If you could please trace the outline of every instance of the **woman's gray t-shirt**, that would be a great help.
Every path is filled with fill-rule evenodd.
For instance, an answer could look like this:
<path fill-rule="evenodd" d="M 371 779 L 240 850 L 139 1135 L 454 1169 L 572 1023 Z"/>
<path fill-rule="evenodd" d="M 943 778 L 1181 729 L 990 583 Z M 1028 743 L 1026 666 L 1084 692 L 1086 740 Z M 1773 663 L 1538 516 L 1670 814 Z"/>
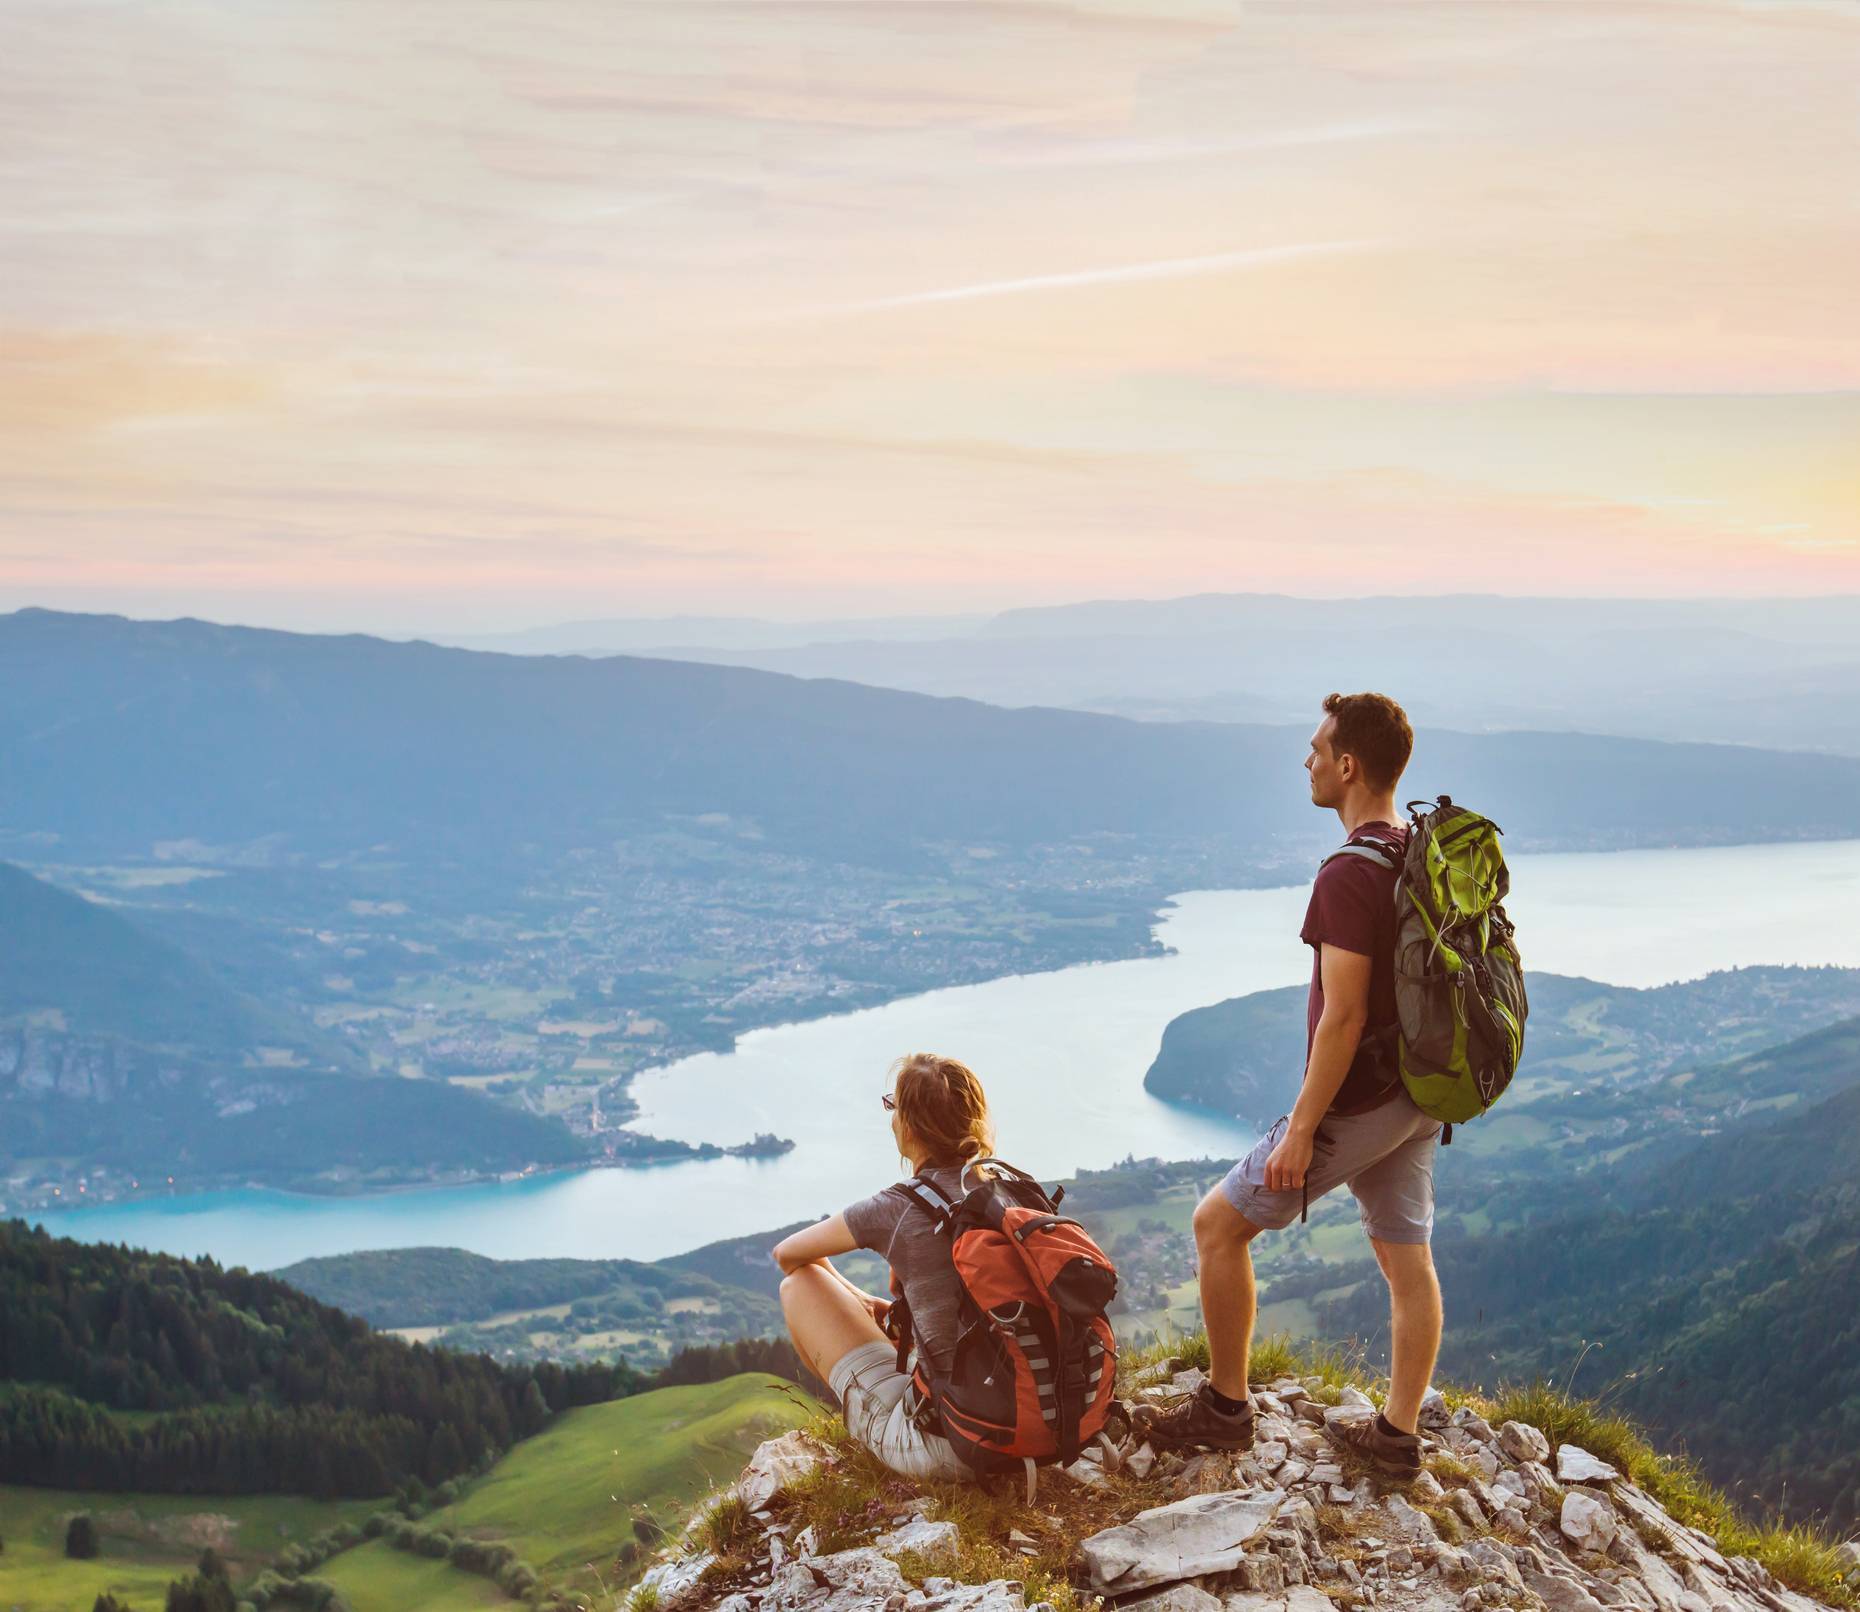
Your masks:
<path fill-rule="evenodd" d="M 933 1216 L 889 1188 L 850 1206 L 844 1211 L 845 1222 L 860 1247 L 875 1252 L 889 1264 L 909 1304 L 915 1340 L 934 1375 L 948 1372 L 956 1334 L 961 1287 L 953 1265 L 947 1236 L 937 1230 Z M 933 1167 L 923 1173 L 953 1202 L 963 1195 L 959 1167 Z"/>

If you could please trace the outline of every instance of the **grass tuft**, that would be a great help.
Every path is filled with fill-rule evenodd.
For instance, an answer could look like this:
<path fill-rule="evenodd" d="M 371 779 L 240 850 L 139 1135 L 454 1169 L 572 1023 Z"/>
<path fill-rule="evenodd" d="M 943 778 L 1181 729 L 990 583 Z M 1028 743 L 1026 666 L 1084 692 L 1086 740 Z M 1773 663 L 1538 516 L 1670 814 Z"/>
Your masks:
<path fill-rule="evenodd" d="M 1422 1464 L 1442 1485 L 1449 1488 L 1465 1486 L 1473 1477 L 1472 1469 L 1451 1452 L 1443 1449 L 1432 1452 Z"/>

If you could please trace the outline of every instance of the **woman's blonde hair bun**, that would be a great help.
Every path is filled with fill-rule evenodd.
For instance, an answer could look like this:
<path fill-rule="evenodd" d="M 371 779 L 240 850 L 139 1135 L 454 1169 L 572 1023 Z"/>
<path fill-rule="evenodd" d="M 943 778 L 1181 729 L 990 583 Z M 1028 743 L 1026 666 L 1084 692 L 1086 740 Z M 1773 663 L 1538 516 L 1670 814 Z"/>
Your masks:
<path fill-rule="evenodd" d="M 892 1067 L 894 1098 L 902 1124 L 925 1150 L 925 1164 L 955 1164 L 992 1154 L 995 1134 L 984 1093 L 976 1075 L 958 1060 L 928 1053 L 912 1053 L 897 1060 Z"/>

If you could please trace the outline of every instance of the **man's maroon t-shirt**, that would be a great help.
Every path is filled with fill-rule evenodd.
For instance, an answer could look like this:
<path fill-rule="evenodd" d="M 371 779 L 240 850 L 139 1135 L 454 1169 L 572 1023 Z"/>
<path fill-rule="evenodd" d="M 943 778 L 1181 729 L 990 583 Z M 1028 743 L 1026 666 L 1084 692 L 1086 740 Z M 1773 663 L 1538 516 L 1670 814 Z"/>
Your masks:
<path fill-rule="evenodd" d="M 1300 938 L 1313 948 L 1313 970 L 1309 994 L 1307 1056 L 1324 1006 L 1319 946 L 1326 945 L 1372 958 L 1368 1016 L 1363 1037 L 1397 1022 L 1394 980 L 1394 894 L 1398 873 L 1352 853 L 1331 858 L 1318 871 Z M 1368 1111 L 1393 1097 L 1400 1088 L 1399 1078 L 1385 1061 L 1358 1056 L 1328 1110 L 1340 1116 Z M 1407 827 L 1378 821 L 1362 825 L 1351 838 L 1362 841 L 1379 841 L 1406 848 Z"/>

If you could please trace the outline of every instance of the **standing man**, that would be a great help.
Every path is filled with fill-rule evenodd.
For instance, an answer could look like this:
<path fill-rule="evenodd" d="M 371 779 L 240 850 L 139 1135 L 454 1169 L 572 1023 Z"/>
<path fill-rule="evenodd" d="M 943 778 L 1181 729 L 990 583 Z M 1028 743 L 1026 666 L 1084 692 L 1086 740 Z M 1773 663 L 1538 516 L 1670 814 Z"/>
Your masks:
<path fill-rule="evenodd" d="M 1407 836 L 1394 797 L 1412 749 L 1413 732 L 1402 708 L 1381 693 L 1332 694 L 1326 700 L 1305 761 L 1313 805 L 1337 813 L 1350 847 L 1327 858 L 1317 874 L 1300 938 L 1313 949 L 1306 1068 L 1295 1105 L 1200 1203 L 1194 1215 L 1202 1309 L 1212 1355 L 1209 1381 L 1165 1412 L 1137 1414 L 1155 1445 L 1247 1449 L 1254 1441 L 1247 1372 L 1257 1308 L 1250 1244 L 1262 1231 L 1282 1229 L 1301 1216 L 1306 1203 L 1341 1185 L 1349 1186 L 1392 1299 L 1391 1384 L 1383 1414 L 1330 1432 L 1388 1473 L 1410 1477 L 1420 1470 L 1417 1418 L 1439 1346 L 1443 1313 L 1429 1245 L 1433 1223 L 1433 1165 L 1440 1124 L 1417 1109 L 1395 1069 L 1394 894 Z"/>

